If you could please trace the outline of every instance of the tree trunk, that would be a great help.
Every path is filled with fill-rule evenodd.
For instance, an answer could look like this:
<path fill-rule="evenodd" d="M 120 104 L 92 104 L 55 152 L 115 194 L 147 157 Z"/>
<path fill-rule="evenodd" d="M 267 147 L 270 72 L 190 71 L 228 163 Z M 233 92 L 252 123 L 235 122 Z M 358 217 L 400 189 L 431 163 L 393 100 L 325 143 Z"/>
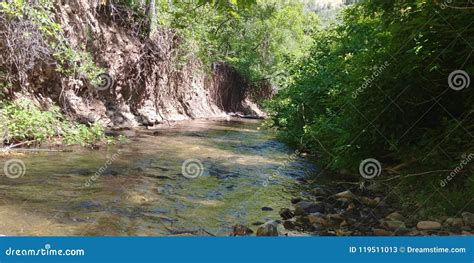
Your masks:
<path fill-rule="evenodd" d="M 157 25 L 156 5 L 156 1 L 154 0 L 150 0 L 149 5 L 148 13 L 150 24 L 150 36 L 153 34 L 156 29 Z"/>

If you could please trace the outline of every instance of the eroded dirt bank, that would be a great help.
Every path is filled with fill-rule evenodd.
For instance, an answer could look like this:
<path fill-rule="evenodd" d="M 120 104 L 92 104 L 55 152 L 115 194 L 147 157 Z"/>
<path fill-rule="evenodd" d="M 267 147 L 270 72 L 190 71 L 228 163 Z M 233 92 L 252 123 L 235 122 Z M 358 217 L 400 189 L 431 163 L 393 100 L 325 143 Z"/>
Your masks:
<path fill-rule="evenodd" d="M 248 84 L 230 67 L 223 63 L 215 63 L 208 71 L 197 58 L 191 57 L 184 61 L 178 57 L 179 49 L 183 47 L 179 36 L 173 31 L 161 27 L 152 34 L 146 31 L 146 21 L 121 6 L 101 6 L 100 1 L 78 0 L 76 1 L 55 1 L 54 6 L 55 21 L 62 26 L 65 38 L 74 49 L 91 55 L 94 63 L 104 69 L 110 78 L 98 80 L 107 82 L 104 88 L 98 89 L 92 82 L 80 74 L 70 75 L 58 73 L 56 63 L 47 56 L 34 58 L 26 57 L 34 65 L 24 72 L 24 80 L 8 90 L 8 95 L 13 99 L 24 97 L 34 100 L 37 104 L 45 106 L 57 104 L 71 117 L 83 123 L 91 123 L 99 121 L 110 127 L 133 127 L 141 124 L 149 126 L 166 121 L 226 116 L 227 112 L 240 112 L 244 115 L 259 117 L 264 115 L 248 97 L 246 92 Z M 24 41 L 20 47 L 26 50 L 33 50 L 35 43 Z M 4 56 L 8 55 L 7 40 L 3 39 L 0 44 Z M 35 44 L 46 42 L 45 38 Z M 31 27 L 32 34 L 37 29 Z M 2 30 L 7 31 L 7 24 Z M 1 67 L 9 68 L 4 63 Z"/>

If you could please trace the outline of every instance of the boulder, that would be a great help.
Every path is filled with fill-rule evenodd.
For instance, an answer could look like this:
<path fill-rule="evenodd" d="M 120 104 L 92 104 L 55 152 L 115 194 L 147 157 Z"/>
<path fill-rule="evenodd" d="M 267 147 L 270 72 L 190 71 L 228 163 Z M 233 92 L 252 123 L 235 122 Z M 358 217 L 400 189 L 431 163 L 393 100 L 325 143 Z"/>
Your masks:
<path fill-rule="evenodd" d="M 417 225 L 417 229 L 422 230 L 437 230 L 441 228 L 441 224 L 439 222 L 431 221 L 419 221 Z"/>

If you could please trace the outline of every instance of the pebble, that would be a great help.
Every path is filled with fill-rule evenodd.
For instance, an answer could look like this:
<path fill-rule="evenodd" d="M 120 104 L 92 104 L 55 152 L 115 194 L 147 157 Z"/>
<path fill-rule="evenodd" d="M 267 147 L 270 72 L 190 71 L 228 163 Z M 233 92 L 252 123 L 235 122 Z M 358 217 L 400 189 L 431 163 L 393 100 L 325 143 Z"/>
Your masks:
<path fill-rule="evenodd" d="M 404 216 L 397 212 L 394 212 L 390 214 L 385 217 L 388 220 L 405 221 L 406 220 Z"/>
<path fill-rule="evenodd" d="M 464 226 L 464 222 L 462 218 L 447 218 L 445 222 L 446 225 L 449 226 L 456 227 L 460 227 Z"/>
<path fill-rule="evenodd" d="M 345 198 L 343 199 L 351 200 L 355 198 L 355 196 L 350 190 L 346 190 L 348 191 L 345 191 L 335 194 L 335 197 L 338 198 Z"/>
<path fill-rule="evenodd" d="M 439 222 L 431 221 L 421 221 L 417 223 L 417 228 L 421 230 L 437 230 L 441 228 L 441 224 Z"/>
<path fill-rule="evenodd" d="M 469 212 L 464 212 L 461 214 L 465 225 L 467 226 L 474 227 L 474 214 Z"/>
<path fill-rule="evenodd" d="M 392 234 L 393 233 L 384 229 L 376 228 L 371 230 L 373 231 L 373 232 L 375 236 L 391 236 Z"/>
<path fill-rule="evenodd" d="M 395 231 L 401 230 L 405 230 L 406 228 L 405 223 L 403 221 L 393 220 L 387 220 L 389 221 L 385 221 L 384 224 L 388 229 L 393 230 L 397 230 Z"/>

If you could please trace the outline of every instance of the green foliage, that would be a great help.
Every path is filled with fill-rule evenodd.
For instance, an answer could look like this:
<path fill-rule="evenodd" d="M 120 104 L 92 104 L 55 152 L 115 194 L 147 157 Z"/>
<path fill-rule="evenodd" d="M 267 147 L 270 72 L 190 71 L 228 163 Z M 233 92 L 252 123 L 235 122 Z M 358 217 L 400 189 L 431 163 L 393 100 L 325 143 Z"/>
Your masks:
<path fill-rule="evenodd" d="M 6 2 L 0 2 L 0 8 L 1 12 L 7 15 L 9 19 L 26 19 L 34 24 L 42 34 L 44 38 L 47 42 L 54 58 L 57 62 L 57 71 L 67 75 L 82 75 L 93 82 L 98 74 L 103 73 L 103 69 L 96 66 L 91 56 L 88 52 L 77 50 L 71 47 L 62 30 L 61 25 L 54 20 L 54 15 L 51 10 L 54 8 L 52 0 L 46 0 L 36 1 L 33 3 L 23 0 L 15 0 Z M 83 51 L 86 48 L 82 47 Z"/>
<path fill-rule="evenodd" d="M 239 1 L 212 1 L 208 0 L 192 1 L 179 1 L 171 2 L 162 0 L 158 2 L 158 18 L 161 26 L 177 29 L 180 33 L 183 39 L 181 46 L 181 56 L 185 58 L 196 56 L 208 66 L 215 62 L 225 61 L 231 64 L 250 82 L 266 79 L 278 83 L 282 82 L 289 62 L 303 56 L 312 42 L 310 35 L 318 24 L 316 14 L 306 11 L 302 3 L 295 1 L 280 1 L 276 0 L 268 1 L 243 0 Z"/>
<path fill-rule="evenodd" d="M 314 34 L 314 44 L 308 56 L 292 66 L 288 88 L 281 90 L 278 96 L 268 104 L 272 117 L 268 124 L 278 128 L 283 139 L 302 149 L 320 153 L 319 161 L 329 169 L 350 169 L 356 177 L 361 161 L 368 158 L 377 158 L 386 169 L 399 163 L 411 164 L 401 171 L 401 176 L 432 171 L 421 176 L 413 176 L 402 180 L 401 186 L 406 193 L 418 191 L 418 195 L 405 195 L 414 200 L 426 199 L 434 190 L 433 186 L 448 196 L 450 192 L 457 191 L 450 205 L 440 194 L 433 198 L 440 206 L 429 206 L 428 212 L 454 206 L 453 210 L 462 208 L 462 197 L 472 192 L 472 163 L 467 167 L 446 187 L 440 189 L 440 181 L 460 162 L 462 154 L 474 152 L 473 140 L 474 128 L 472 120 L 474 93 L 470 87 L 456 92 L 448 86 L 448 76 L 454 70 L 461 69 L 474 76 L 473 58 L 470 43 L 474 43 L 474 28 L 470 27 L 472 16 L 467 9 L 444 9 L 432 1 L 378 1 L 372 0 L 349 8 L 343 13 L 343 24 L 333 26 Z"/>
<path fill-rule="evenodd" d="M 59 141 L 67 145 L 74 144 L 92 144 L 105 139 L 104 128 L 98 123 L 89 127 L 81 124 L 75 124 L 67 120 L 60 112 L 59 108 L 53 107 L 47 111 L 43 111 L 26 100 L 19 100 L 11 103 L 3 102 L 0 105 L 0 114 L 6 119 L 8 135 L 8 140 L 12 143 L 22 141 L 32 141 L 36 143 L 47 142 L 51 143 Z"/>

